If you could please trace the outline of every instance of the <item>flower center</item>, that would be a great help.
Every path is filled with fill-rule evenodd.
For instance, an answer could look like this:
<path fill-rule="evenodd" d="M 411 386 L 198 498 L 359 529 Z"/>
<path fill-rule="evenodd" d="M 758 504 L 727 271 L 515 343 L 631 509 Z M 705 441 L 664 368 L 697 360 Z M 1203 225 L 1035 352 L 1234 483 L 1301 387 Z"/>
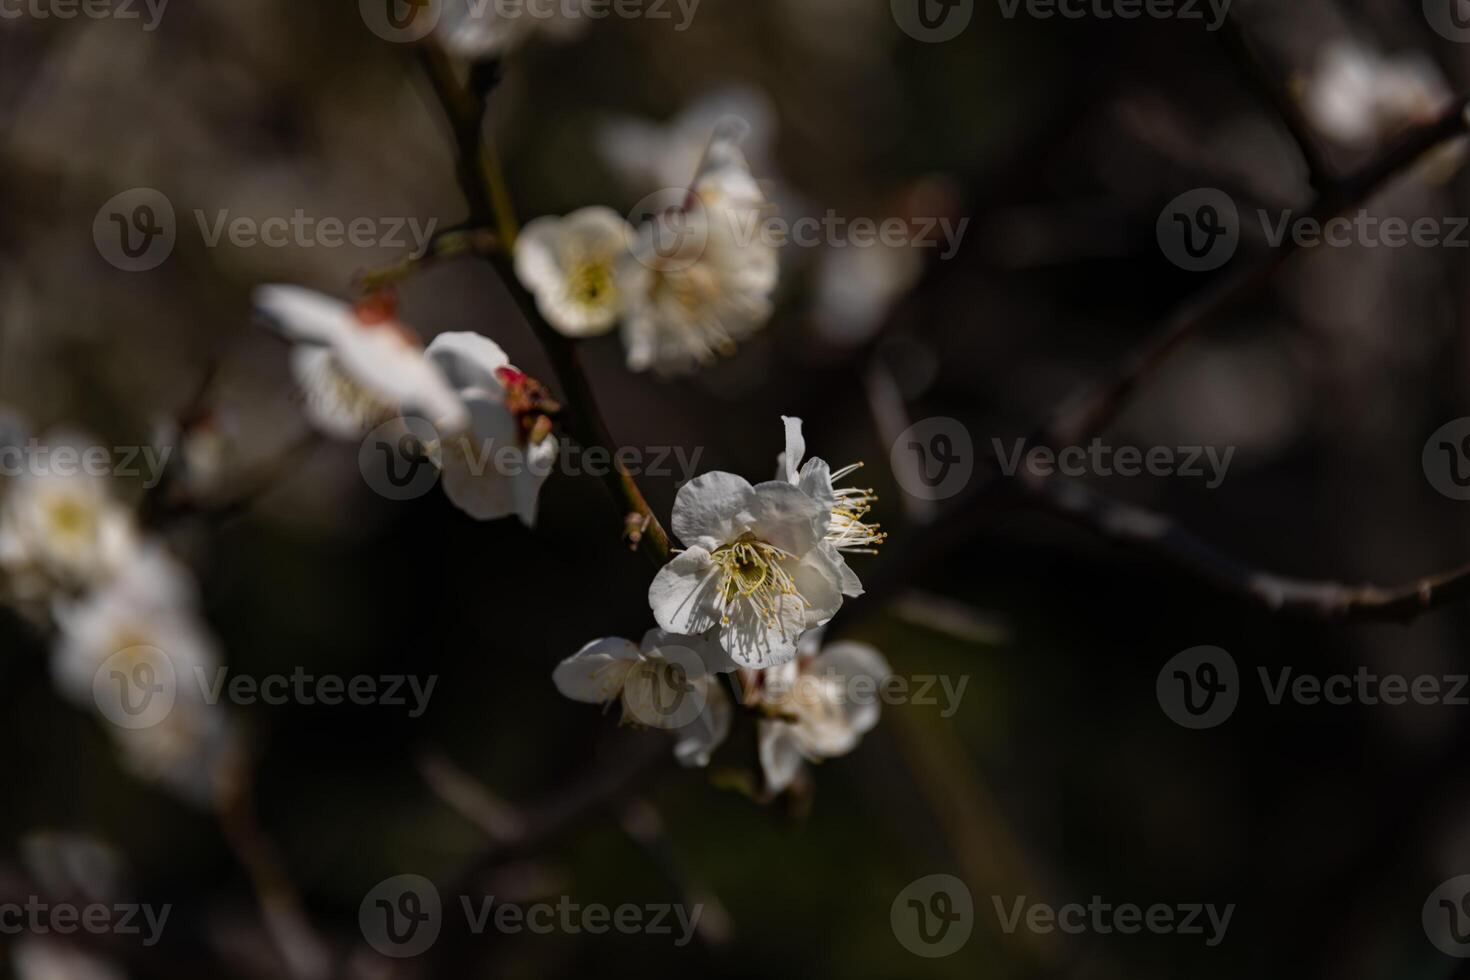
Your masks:
<path fill-rule="evenodd" d="M 583 261 L 574 268 L 568 278 L 567 286 L 568 294 L 573 302 L 585 307 L 598 308 L 614 301 L 616 296 L 612 264 L 605 257 L 594 257 Z"/>
<path fill-rule="evenodd" d="M 718 549 L 710 556 L 720 569 L 719 592 L 722 625 L 730 625 L 729 609 L 739 603 L 748 603 L 766 626 L 779 625 L 781 605 L 785 596 L 794 596 L 805 605 L 805 601 L 783 563 L 794 556 L 747 533 L 736 541 Z"/>
<path fill-rule="evenodd" d="M 320 404 L 324 403 L 331 409 L 342 411 L 357 419 L 364 431 L 394 416 L 393 406 L 359 383 L 341 368 L 334 354 L 322 359 L 321 366 L 317 372 L 319 384 L 305 386 L 306 397 Z"/>
<path fill-rule="evenodd" d="M 46 514 L 50 526 L 55 533 L 60 536 L 82 538 L 91 536 L 95 531 L 97 520 L 93 509 L 71 495 L 57 495 L 46 504 Z"/>

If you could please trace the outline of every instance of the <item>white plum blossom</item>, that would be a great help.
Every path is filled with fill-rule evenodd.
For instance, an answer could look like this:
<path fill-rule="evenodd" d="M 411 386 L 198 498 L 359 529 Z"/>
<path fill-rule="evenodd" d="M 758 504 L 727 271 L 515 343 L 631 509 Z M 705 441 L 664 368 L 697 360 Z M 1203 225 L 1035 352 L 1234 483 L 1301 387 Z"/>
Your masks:
<path fill-rule="evenodd" d="M 657 575 L 648 594 L 656 620 L 663 629 L 685 635 L 702 635 L 712 631 L 722 647 L 742 666 L 762 669 L 792 660 L 801 634 L 829 621 L 841 605 L 845 563 L 835 549 L 824 546 L 823 532 L 830 522 L 830 511 L 817 499 L 782 479 L 754 486 L 735 474 L 715 471 L 685 483 L 676 496 L 672 519 L 673 531 L 685 546 Z"/>
<path fill-rule="evenodd" d="M 305 288 L 273 284 L 255 289 L 254 304 L 270 325 L 296 344 L 292 352 L 292 370 L 305 398 L 305 410 L 311 422 L 326 434 L 343 439 L 358 439 L 373 428 L 407 411 L 422 415 L 442 433 L 463 431 L 469 423 L 468 412 L 439 370 L 425 358 L 419 339 L 397 319 L 391 300 L 382 294 L 353 306 Z"/>
<path fill-rule="evenodd" d="M 7 482 L 0 505 L 0 570 L 5 573 L 11 593 L 23 602 L 47 598 L 54 592 L 75 592 L 113 576 L 138 548 L 138 534 L 132 512 L 113 497 L 109 479 L 79 466 L 62 466 L 56 450 L 69 446 L 81 458 L 84 442 L 68 437 L 48 439 L 48 452 Z"/>
<path fill-rule="evenodd" d="M 498 57 L 524 42 L 536 32 L 555 40 L 564 41 L 573 39 L 586 28 L 589 19 L 586 13 L 587 0 L 558 0 L 554 3 L 538 3 L 525 0 L 442 0 L 442 8 L 435 28 L 438 38 L 448 50 L 462 57 L 473 59 Z"/>
<path fill-rule="evenodd" d="M 646 633 L 641 646 L 617 637 L 595 640 L 556 666 L 552 679 L 561 694 L 578 702 L 607 705 L 621 702 L 623 723 L 670 730 L 676 734 L 675 755 L 683 765 L 696 768 L 708 765 L 712 753 L 728 736 L 733 710 L 717 676 L 736 667 L 718 646 L 701 637 L 676 635 L 657 628 Z"/>
<path fill-rule="evenodd" d="M 823 459 L 814 457 L 803 464 L 806 449 L 801 418 L 782 416 L 786 440 L 785 451 L 778 456 L 777 479 L 784 479 L 819 501 L 829 513 L 828 522 L 822 530 L 824 544 L 840 552 L 876 555 L 876 547 L 887 538 L 878 525 L 868 523 L 864 520 L 878 499 L 872 488 L 836 487 L 837 483 L 862 468 L 862 463 L 850 464 L 834 473 Z M 855 596 L 862 594 L 861 585 L 844 563 L 841 567 L 848 574 L 844 579 L 844 595 Z"/>
<path fill-rule="evenodd" d="M 616 117 L 600 125 L 596 141 L 599 152 L 629 187 L 681 187 L 699 170 L 711 135 L 725 119 L 738 118 L 747 128 L 741 146 L 750 163 L 763 169 L 770 164 L 776 128 L 775 111 L 767 94 L 747 86 L 730 86 L 713 90 L 697 98 L 665 124 L 636 117 Z"/>
<path fill-rule="evenodd" d="M 771 206 L 739 146 L 745 126 L 737 119 L 727 119 L 716 129 L 694 181 L 681 206 L 660 215 L 642 229 L 635 248 L 636 264 L 624 264 L 627 279 L 622 287 L 628 304 L 622 328 L 629 369 L 669 375 L 685 374 L 734 352 L 739 343 L 765 326 L 774 310 L 772 297 L 779 279 L 779 259 L 775 245 L 761 231 Z"/>
<path fill-rule="evenodd" d="M 427 358 L 441 370 L 469 412 L 470 422 L 467 434 L 446 437 L 430 451 L 430 458 L 441 468 L 445 493 L 458 508 L 477 520 L 492 520 L 515 514 L 527 527 L 535 524 L 540 489 L 558 456 L 559 443 L 544 412 L 555 408 L 538 383 L 510 365 L 507 354 L 494 342 L 475 333 L 448 333 L 439 335 L 427 348 Z"/>
<path fill-rule="evenodd" d="M 112 580 L 76 602 L 58 604 L 55 614 L 59 631 L 52 661 L 52 675 L 60 692 L 79 706 L 101 711 L 129 769 L 142 778 L 163 782 L 195 802 L 206 802 L 223 759 L 234 745 L 225 710 L 205 700 L 206 685 L 222 663 L 214 640 L 198 611 L 197 588 L 188 570 L 156 544 L 143 546 Z M 124 724 L 117 712 L 146 694 L 145 687 L 164 697 L 159 715 L 141 715 L 137 725 Z"/>
<path fill-rule="evenodd" d="M 770 790 L 779 794 L 792 784 L 804 761 L 813 763 L 851 753 L 865 733 L 875 727 L 881 714 L 877 692 L 892 671 L 878 650 L 856 642 L 836 642 L 819 650 L 810 633 L 799 658 L 758 675 L 758 700 L 767 716 L 758 723 L 759 758 Z"/>
<path fill-rule="evenodd" d="M 541 217 L 529 223 L 518 238 L 515 247 L 515 268 L 518 279 L 535 297 L 540 313 L 555 330 L 573 338 L 596 336 L 613 330 L 625 308 L 624 288 L 639 286 L 638 268 L 630 263 L 634 230 L 622 216 L 606 207 L 587 207 L 563 217 Z"/>
<path fill-rule="evenodd" d="M 1341 40 L 1328 45 L 1311 75 L 1302 83 L 1302 105 L 1307 116 L 1320 131 L 1331 138 L 1345 143 L 1366 143 L 1390 138 L 1409 126 L 1430 122 L 1449 105 L 1453 98 L 1447 82 L 1431 60 L 1417 52 L 1388 57 L 1350 40 Z"/>

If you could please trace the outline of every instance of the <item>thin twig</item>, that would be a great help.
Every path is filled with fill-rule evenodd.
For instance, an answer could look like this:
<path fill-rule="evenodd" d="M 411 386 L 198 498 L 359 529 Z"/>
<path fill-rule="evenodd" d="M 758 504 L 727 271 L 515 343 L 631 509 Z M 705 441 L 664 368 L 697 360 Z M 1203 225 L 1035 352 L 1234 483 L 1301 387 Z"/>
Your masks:
<path fill-rule="evenodd" d="M 1035 481 L 1029 498 L 1034 504 L 1110 540 L 1142 551 L 1166 562 L 1171 568 L 1185 570 L 1221 591 L 1242 598 L 1272 612 L 1333 621 L 1389 621 L 1408 622 L 1437 607 L 1470 596 L 1470 563 L 1398 586 L 1347 585 L 1334 582 L 1294 579 L 1256 569 L 1218 550 L 1168 517 L 1107 497 L 1075 482 L 1047 479 Z"/>
<path fill-rule="evenodd" d="M 516 277 L 511 256 L 517 232 L 507 186 L 496 154 L 486 146 L 481 133 L 488 94 L 498 78 L 498 65 L 483 65 L 472 68 L 469 87 L 460 83 L 449 58 L 436 46 L 428 44 L 424 60 L 436 94 L 454 132 L 458 151 L 458 175 L 474 221 L 494 220 L 502 248 L 486 258 L 493 265 L 542 344 L 559 381 L 566 407 L 565 423 L 571 435 L 585 447 L 602 447 L 614 462 L 603 478 L 608 490 L 623 507 L 626 529 L 631 518 L 637 518 L 638 532 L 626 534 L 631 547 L 642 550 L 660 568 L 671 556 L 668 535 L 648 504 L 635 479 L 617 459 L 619 455 L 574 343 L 556 332 L 541 315 L 533 298 Z"/>

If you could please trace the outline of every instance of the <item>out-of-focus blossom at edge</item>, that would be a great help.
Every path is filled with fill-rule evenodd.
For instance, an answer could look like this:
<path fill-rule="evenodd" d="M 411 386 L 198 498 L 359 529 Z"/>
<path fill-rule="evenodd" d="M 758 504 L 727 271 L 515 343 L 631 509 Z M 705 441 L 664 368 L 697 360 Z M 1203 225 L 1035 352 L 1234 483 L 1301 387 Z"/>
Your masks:
<path fill-rule="evenodd" d="M 607 705 L 620 700 L 622 705 L 621 723 L 668 729 L 676 734 L 675 755 L 683 766 L 706 767 L 714 750 L 728 738 L 733 710 L 717 676 L 735 669 L 735 665 L 718 645 L 702 637 L 675 635 L 657 628 L 646 633 L 640 646 L 622 638 L 604 638 L 590 642 L 575 654 L 562 661 L 553 672 L 553 682 L 562 695 L 578 702 Z"/>
<path fill-rule="evenodd" d="M 1328 137 L 1347 144 L 1372 143 L 1388 139 L 1410 126 L 1432 121 L 1453 99 L 1447 82 L 1432 60 L 1417 51 L 1388 57 L 1352 39 L 1341 39 L 1325 47 L 1312 71 L 1298 82 L 1304 109 L 1313 124 Z"/>
<path fill-rule="evenodd" d="M 861 643 L 840 641 L 821 648 L 819 630 L 805 636 L 797 659 L 748 678 L 755 687 L 758 701 L 771 716 L 759 722 L 759 756 L 771 792 L 782 792 L 793 783 L 804 761 L 813 763 L 844 755 L 856 748 L 863 735 L 878 725 L 881 709 L 877 693 L 892 671 L 878 650 Z"/>

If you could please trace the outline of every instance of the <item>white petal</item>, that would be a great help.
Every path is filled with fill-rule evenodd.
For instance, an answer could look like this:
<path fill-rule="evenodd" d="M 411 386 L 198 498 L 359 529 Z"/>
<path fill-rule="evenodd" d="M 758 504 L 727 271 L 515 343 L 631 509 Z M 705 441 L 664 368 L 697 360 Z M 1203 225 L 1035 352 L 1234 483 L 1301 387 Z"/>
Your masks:
<path fill-rule="evenodd" d="M 838 573 L 821 549 L 815 549 L 797 562 L 787 562 L 785 566 L 806 604 L 804 608 L 803 630 L 818 627 L 830 621 L 842 604 L 843 598 Z"/>
<path fill-rule="evenodd" d="M 504 388 L 496 373 L 498 369 L 509 366 L 509 359 L 500 346 L 488 338 L 474 332 L 451 332 L 440 334 L 431 342 L 425 352 L 429 360 L 438 367 L 453 388 L 461 392 L 471 389 L 477 389 L 496 395 Z"/>
<path fill-rule="evenodd" d="M 785 450 L 778 459 L 778 470 L 777 479 L 783 479 L 792 484 L 798 484 L 800 468 L 806 451 L 805 441 L 802 430 L 803 425 L 802 418 L 781 416 L 785 429 Z"/>
<path fill-rule="evenodd" d="M 748 481 L 736 475 L 720 471 L 713 471 L 695 478 L 680 488 L 676 496 L 672 517 L 672 529 L 682 543 L 691 548 L 697 547 L 712 551 L 736 538 L 746 528 L 737 520 L 737 514 L 752 508 L 755 490 Z"/>
<path fill-rule="evenodd" d="M 799 637 L 806 627 L 806 608 L 799 596 L 786 594 L 777 599 L 774 622 L 766 621 L 749 602 L 737 602 L 726 611 L 730 621 L 719 634 L 720 643 L 739 665 L 760 671 L 795 660 Z"/>
<path fill-rule="evenodd" d="M 292 285 L 267 285 L 258 287 L 252 293 L 253 304 L 271 326 L 290 339 L 325 345 L 337 344 L 357 329 L 357 320 L 349 305 L 319 292 Z"/>
<path fill-rule="evenodd" d="M 704 665 L 704 673 L 712 675 L 731 672 L 739 667 L 712 635 L 696 636 L 676 634 L 660 628 L 655 628 L 646 633 L 641 643 L 641 648 L 645 654 L 654 654 L 663 647 L 671 646 L 691 650 L 698 655 Z"/>
<path fill-rule="evenodd" d="M 339 379 L 332 351 L 327 347 L 299 346 L 291 351 L 290 360 L 292 373 L 303 396 L 303 410 L 312 426 L 330 436 L 343 440 L 359 439 L 380 421 L 386 406 L 378 403 L 375 396 L 369 399 L 353 398 Z"/>
<path fill-rule="evenodd" d="M 795 486 L 782 481 L 771 481 L 757 486 L 735 518 L 736 530 L 740 532 L 748 531 L 756 537 L 798 557 L 802 556 L 814 548 L 824 532 L 828 517 L 821 504 Z"/>
<path fill-rule="evenodd" d="M 838 587 L 843 596 L 853 598 L 863 595 L 865 590 L 858 576 L 847 563 L 845 558 L 832 543 L 824 540 L 818 543 L 817 548 L 826 564 L 835 571 Z"/>
<path fill-rule="evenodd" d="M 881 698 L 878 693 L 893 671 L 879 651 L 869 645 L 848 641 L 841 641 L 826 647 L 812 662 L 809 669 L 815 672 L 832 671 L 846 678 L 869 678 L 872 684 L 863 686 L 864 691 L 870 690 L 874 692 L 871 697 L 858 698 L 848 697 L 844 703 L 848 724 L 855 734 L 860 735 L 872 730 L 878 723 L 881 712 Z M 851 691 L 855 688 L 850 682 L 847 689 Z"/>
<path fill-rule="evenodd" d="M 705 693 L 705 709 L 697 719 L 679 730 L 674 752 L 681 766 L 702 768 L 708 766 L 712 754 L 728 737 L 731 726 L 733 711 L 728 697 L 716 678 L 706 678 L 703 682 Z"/>
<path fill-rule="evenodd" d="M 407 342 L 392 328 L 368 327 L 356 331 L 350 340 L 337 345 L 334 350 L 343 372 L 379 395 L 388 403 L 409 413 L 422 413 L 443 436 L 467 430 L 469 422 L 467 410 L 440 370 L 424 356 L 423 352 Z"/>
<path fill-rule="evenodd" d="M 604 638 L 589 643 L 575 654 L 562 661 L 553 671 L 553 680 L 558 690 L 563 696 L 579 702 L 600 704 L 609 702 L 620 695 L 629 672 L 641 659 L 638 649 L 629 641 L 619 638 Z"/>
<path fill-rule="evenodd" d="M 806 493 L 821 504 L 829 511 L 836 506 L 836 497 L 829 464 L 819 458 L 812 458 L 803 466 L 797 479 L 793 481 Z"/>
<path fill-rule="evenodd" d="M 791 725 L 778 721 L 760 721 L 759 726 L 759 755 L 769 790 L 775 793 L 783 792 L 791 785 L 800 769 L 803 759 Z"/>
<path fill-rule="evenodd" d="M 704 548 L 694 547 L 676 556 L 659 571 L 649 589 L 649 600 L 654 616 L 660 627 L 672 633 L 688 635 L 701 634 L 720 624 L 716 593 L 718 569 Z"/>
<path fill-rule="evenodd" d="M 539 311 L 555 329 L 569 337 L 588 337 L 605 333 L 614 328 L 625 305 L 622 293 L 623 283 L 620 272 L 626 268 L 633 232 L 623 217 L 607 207 L 587 207 L 561 218 L 545 217 L 529 223 L 518 239 L 515 250 L 515 270 L 522 284 L 535 295 Z M 576 276 L 587 267 L 595 267 L 605 279 L 594 298 L 579 294 Z"/>
<path fill-rule="evenodd" d="M 520 431 L 512 414 L 495 396 L 473 390 L 464 400 L 471 417 L 471 437 L 465 440 L 447 439 L 441 448 L 438 459 L 442 469 L 445 493 L 454 505 L 476 520 L 488 521 L 514 515 L 530 526 L 534 524 L 539 491 L 550 471 L 558 450 L 557 440 L 549 437 L 528 452 L 519 445 Z"/>

